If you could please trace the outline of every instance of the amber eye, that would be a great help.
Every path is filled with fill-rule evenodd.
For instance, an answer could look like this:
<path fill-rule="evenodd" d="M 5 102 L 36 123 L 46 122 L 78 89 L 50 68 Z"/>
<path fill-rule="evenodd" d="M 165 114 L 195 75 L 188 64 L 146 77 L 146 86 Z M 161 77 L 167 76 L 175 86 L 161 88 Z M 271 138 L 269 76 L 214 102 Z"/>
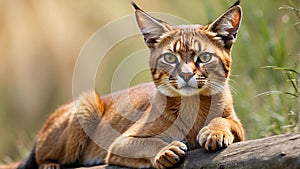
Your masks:
<path fill-rule="evenodd" d="M 173 64 L 177 62 L 177 57 L 174 55 L 169 53 L 165 53 L 167 54 L 164 54 L 163 59 L 164 57 L 164 61 L 170 64 Z"/>
<path fill-rule="evenodd" d="M 206 52 L 207 53 L 200 54 L 197 59 L 197 62 L 204 63 L 208 63 L 212 58 L 213 54 Z"/>

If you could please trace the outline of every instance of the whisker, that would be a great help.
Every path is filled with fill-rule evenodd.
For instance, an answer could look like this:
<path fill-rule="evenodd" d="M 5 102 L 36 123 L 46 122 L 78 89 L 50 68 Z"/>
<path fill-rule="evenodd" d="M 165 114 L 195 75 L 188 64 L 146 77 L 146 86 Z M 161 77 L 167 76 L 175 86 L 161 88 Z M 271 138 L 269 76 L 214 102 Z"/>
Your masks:
<path fill-rule="evenodd" d="M 218 92 L 224 89 L 225 83 L 225 82 L 218 81 L 214 79 L 215 80 L 211 80 L 209 84 L 208 82 L 208 87 L 211 88 L 212 91 Z"/>
<path fill-rule="evenodd" d="M 230 85 L 229 86 L 231 90 L 234 95 L 239 95 L 239 92 L 234 86 Z"/>
<path fill-rule="evenodd" d="M 239 95 L 239 91 L 236 87 L 232 86 L 235 85 L 239 87 L 241 86 L 234 80 L 233 79 L 229 79 L 230 83 L 229 84 L 230 88 L 233 93 L 233 94 L 238 95 Z M 231 85 L 232 84 L 234 85 Z"/>
<path fill-rule="evenodd" d="M 240 84 L 238 83 L 234 80 L 233 79 L 229 79 L 230 82 L 240 87 Z"/>

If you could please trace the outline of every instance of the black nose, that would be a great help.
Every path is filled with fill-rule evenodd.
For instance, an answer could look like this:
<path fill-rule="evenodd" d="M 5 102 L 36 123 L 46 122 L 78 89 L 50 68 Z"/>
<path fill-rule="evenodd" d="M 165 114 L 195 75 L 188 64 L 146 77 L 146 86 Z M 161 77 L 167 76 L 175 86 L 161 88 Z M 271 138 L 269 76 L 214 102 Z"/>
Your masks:
<path fill-rule="evenodd" d="M 183 72 L 179 73 L 179 76 L 186 82 L 188 82 L 194 75 L 194 73 L 188 72 Z"/>

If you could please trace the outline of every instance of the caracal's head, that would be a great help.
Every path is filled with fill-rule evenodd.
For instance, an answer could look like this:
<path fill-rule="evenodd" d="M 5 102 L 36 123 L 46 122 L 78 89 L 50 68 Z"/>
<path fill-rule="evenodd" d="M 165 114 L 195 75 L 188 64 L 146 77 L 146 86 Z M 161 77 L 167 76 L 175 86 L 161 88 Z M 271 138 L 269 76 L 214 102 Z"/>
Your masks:
<path fill-rule="evenodd" d="M 146 44 L 151 51 L 150 58 L 150 66 L 153 80 L 158 90 L 167 96 L 173 97 L 182 96 L 188 96 L 198 94 L 208 96 L 218 93 L 223 90 L 229 78 L 231 66 L 231 48 L 236 39 L 242 16 L 242 11 L 238 1 L 222 15 L 212 23 L 204 26 L 200 25 L 186 25 L 172 26 L 147 14 L 133 3 L 136 10 L 135 13 L 138 25 L 144 37 Z"/>

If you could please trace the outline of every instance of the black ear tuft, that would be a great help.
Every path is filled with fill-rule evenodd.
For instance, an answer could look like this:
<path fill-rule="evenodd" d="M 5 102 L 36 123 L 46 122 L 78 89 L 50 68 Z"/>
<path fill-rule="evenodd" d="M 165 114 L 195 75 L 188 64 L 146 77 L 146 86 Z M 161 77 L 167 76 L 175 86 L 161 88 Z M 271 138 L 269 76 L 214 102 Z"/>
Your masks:
<path fill-rule="evenodd" d="M 241 1 L 242 0 L 237 0 L 229 9 L 235 6 L 240 5 Z"/>
<path fill-rule="evenodd" d="M 134 10 L 141 10 L 134 1 L 131 1 L 132 6 L 136 9 Z"/>

